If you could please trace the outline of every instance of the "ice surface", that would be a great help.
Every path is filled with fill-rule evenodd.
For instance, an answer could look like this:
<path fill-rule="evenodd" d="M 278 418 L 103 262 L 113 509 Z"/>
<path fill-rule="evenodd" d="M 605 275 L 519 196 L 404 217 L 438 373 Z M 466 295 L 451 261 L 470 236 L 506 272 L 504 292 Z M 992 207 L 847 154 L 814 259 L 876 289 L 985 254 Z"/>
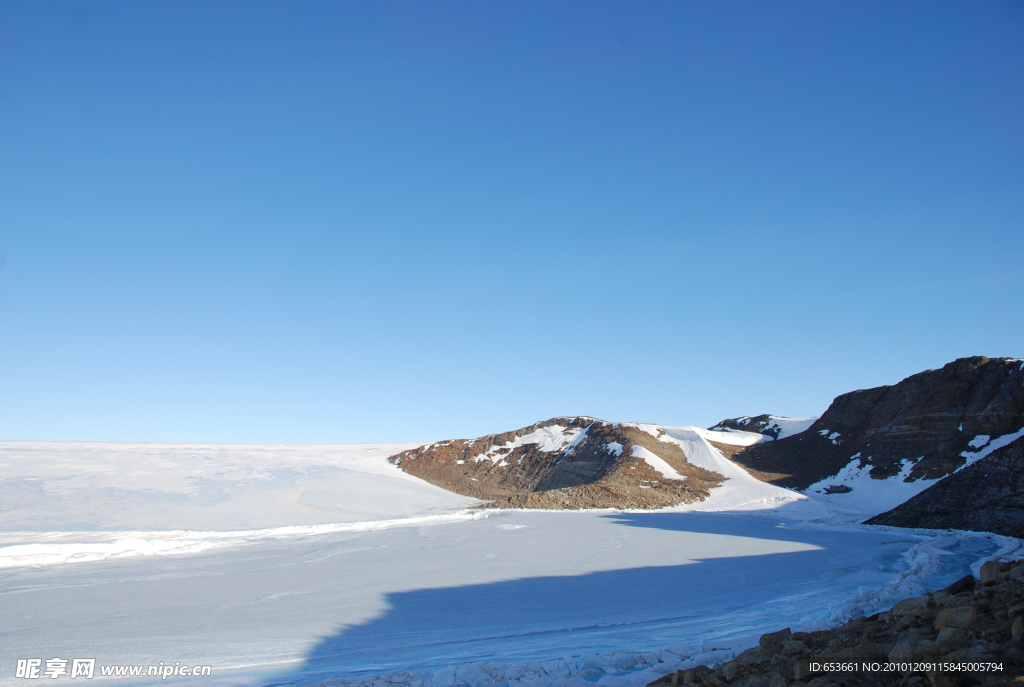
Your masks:
<path fill-rule="evenodd" d="M 487 674 L 540 678 L 542 684 L 583 671 L 609 685 L 631 684 L 630 669 L 669 671 L 686 657 L 716 648 L 738 650 L 755 642 L 758 634 L 786 626 L 817 629 L 853 613 L 874 612 L 926 587 L 940 586 L 963 574 L 978 557 L 997 549 L 991 538 L 808 526 L 779 514 L 543 512 L 497 513 L 486 519 L 431 526 L 328 534 L 179 556 L 139 558 L 3 572 L 5 624 L 0 631 L 0 665 L 25 656 L 95 656 L 100 664 L 179 662 L 216 666 L 210 684 L 314 683 L 338 676 L 366 683 L 375 675 L 411 671 L 438 687 L 453 673 L 464 676 L 448 684 L 469 684 L 470 664 Z M 659 663 L 667 648 L 677 644 L 675 658 Z"/>
<path fill-rule="evenodd" d="M 813 629 L 876 610 L 962 576 L 984 556 L 1013 551 L 1004 537 L 846 526 L 831 502 L 758 482 L 707 443 L 723 434 L 689 427 L 663 428 L 659 439 L 679 444 L 692 462 L 731 478 L 705 502 L 656 512 L 465 510 L 473 502 L 412 478 L 386 463 L 385 456 L 411 445 L 261 447 L 153 444 L 82 444 L 15 442 L 0 443 L 0 558 L 10 566 L 0 569 L 0 684 L 18 684 L 12 668 L 17 658 L 94 657 L 99 665 L 174 662 L 215 666 L 205 685 L 350 684 L 368 687 L 379 674 L 395 686 L 438 687 L 642 685 L 680 666 L 724 660 L 756 642 L 758 634 L 780 628 Z"/>
<path fill-rule="evenodd" d="M 362 532 L 404 527 L 424 526 L 485 518 L 490 512 L 475 510 L 442 515 L 413 517 L 389 520 L 279 527 L 245 531 L 143 531 L 124 532 L 112 531 L 88 532 L 13 532 L 0 534 L 0 542 L 9 545 L 0 547 L 0 568 L 50 565 L 83 562 L 140 555 L 161 555 L 193 553 L 226 546 L 240 546 L 268 540 L 304 537 L 340 532 Z M 33 543 L 22 544 L 12 543 L 24 539 L 32 539 Z"/>

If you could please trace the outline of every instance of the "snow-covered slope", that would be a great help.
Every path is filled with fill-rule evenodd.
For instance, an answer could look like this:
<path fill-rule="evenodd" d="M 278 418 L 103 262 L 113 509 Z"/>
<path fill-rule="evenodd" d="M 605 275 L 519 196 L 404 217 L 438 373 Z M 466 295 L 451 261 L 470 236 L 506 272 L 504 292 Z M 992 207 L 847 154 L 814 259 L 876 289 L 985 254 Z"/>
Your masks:
<path fill-rule="evenodd" d="M 790 418 L 765 414 L 757 416 L 746 416 L 724 420 L 709 430 L 714 431 L 739 431 L 753 433 L 758 433 L 770 439 L 782 439 L 805 431 L 818 419 L 817 417 L 807 418 Z"/>
<path fill-rule="evenodd" d="M 764 438 L 759 434 L 731 431 L 718 432 L 694 427 L 664 427 L 646 424 L 633 425 L 664 442 L 678 445 L 686 456 L 688 463 L 704 469 L 722 475 L 726 478 L 720 485 L 712 489 L 708 498 L 696 503 L 680 505 L 681 510 L 719 511 L 724 510 L 745 510 L 775 508 L 807 499 L 798 492 L 759 481 L 741 467 L 724 457 L 722 453 L 709 443 L 709 439 L 718 443 L 748 445 Z"/>

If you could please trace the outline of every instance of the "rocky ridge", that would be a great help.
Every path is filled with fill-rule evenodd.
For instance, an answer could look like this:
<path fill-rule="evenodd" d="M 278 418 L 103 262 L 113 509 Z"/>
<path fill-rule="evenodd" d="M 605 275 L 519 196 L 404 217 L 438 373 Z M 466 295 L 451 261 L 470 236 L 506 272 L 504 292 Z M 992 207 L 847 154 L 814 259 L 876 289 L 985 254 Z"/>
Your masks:
<path fill-rule="evenodd" d="M 930 370 L 911 376 L 895 385 L 851 392 L 837 397 L 822 416 L 801 433 L 732 450 L 729 456 L 758 478 L 782 486 L 802 490 L 836 475 L 853 461 L 870 470 L 871 479 L 896 478 L 909 468 L 905 481 L 942 479 L 966 464 L 984 439 L 1006 435 L 1024 428 L 1024 362 L 1015 359 L 974 357 L 956 360 L 937 370 Z M 765 416 L 746 419 L 758 425 Z"/>
<path fill-rule="evenodd" d="M 814 687 L 881 686 L 958 687 L 972 685 L 1009 685 L 1013 679 L 1024 675 L 1024 560 L 1011 563 L 988 561 L 980 569 L 980 581 L 969 575 L 940 591 L 902 601 L 886 612 L 854 619 L 840 628 L 816 632 L 791 632 L 788 628 L 761 636 L 759 646 L 747 650 L 725 665 L 699 666 L 667 675 L 650 685 L 702 685 L 708 687 Z M 965 664 L 1000 663 L 1001 671 L 934 672 L 929 670 L 898 672 L 849 672 L 811 673 L 812 660 L 848 663 L 852 661 L 935 662 Z"/>
<path fill-rule="evenodd" d="M 690 463 L 679 445 L 659 440 L 657 433 L 629 423 L 611 423 L 587 417 L 562 417 L 540 422 L 515 431 L 468 440 L 443 441 L 400 453 L 387 459 L 406 472 L 455 493 L 488 501 L 490 507 L 558 509 L 598 508 L 658 508 L 703 500 L 725 477 Z"/>
<path fill-rule="evenodd" d="M 803 431 L 809 427 L 817 418 L 797 419 L 763 414 L 758 416 L 733 418 L 724 420 L 713 427 L 709 428 L 710 431 L 741 431 L 761 434 L 773 440 L 777 440 L 785 436 Z"/>
<path fill-rule="evenodd" d="M 929 495 L 883 521 L 896 526 L 931 527 L 942 521 L 954 527 L 1007 533 L 1024 521 L 1024 503 L 1018 503 L 1011 492 L 982 477 L 994 470 L 1020 488 L 1016 463 L 1003 465 L 984 457 L 1024 431 L 1024 360 L 975 357 L 956 360 L 939 369 L 922 372 L 893 385 L 851 392 L 837 397 L 820 419 L 795 419 L 766 415 L 728 419 L 709 429 L 727 434 L 701 435 L 711 447 L 761 482 L 824 495 L 841 509 L 844 502 L 865 517 L 890 509 L 922 492 Z M 474 439 L 438 442 L 388 458 L 404 471 L 450 491 L 484 500 L 494 507 L 561 509 L 596 508 L 658 508 L 704 500 L 726 477 L 691 463 L 682 449 L 690 444 L 661 436 L 665 431 L 651 425 L 611 423 L 587 417 L 560 417 L 514 431 Z M 998 518 L 978 516 L 987 499 L 1000 502 Z M 969 485 L 973 499 L 957 501 L 954 485 Z M 962 514 L 959 519 L 934 515 L 953 506 Z M 726 463 L 699 464 L 732 474 Z M 949 475 L 958 476 L 951 485 L 932 492 Z M 742 439 L 728 433 L 754 430 L 764 438 L 748 433 Z M 987 468 L 965 468 L 974 462 Z"/>

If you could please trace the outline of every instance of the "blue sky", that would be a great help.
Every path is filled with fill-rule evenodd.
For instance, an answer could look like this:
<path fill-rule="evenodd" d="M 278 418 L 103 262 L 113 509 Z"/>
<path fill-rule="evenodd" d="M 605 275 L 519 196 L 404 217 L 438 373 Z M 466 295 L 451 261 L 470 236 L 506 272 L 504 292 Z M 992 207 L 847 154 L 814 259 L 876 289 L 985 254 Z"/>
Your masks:
<path fill-rule="evenodd" d="M 1019 3 L 95 2 L 0 2 L 0 439 L 328 442 L 440 439 L 508 430 L 559 414 L 704 426 L 741 414 L 818 415 L 838 393 L 889 383 L 967 355 L 1024 357 L 1024 6 Z"/>

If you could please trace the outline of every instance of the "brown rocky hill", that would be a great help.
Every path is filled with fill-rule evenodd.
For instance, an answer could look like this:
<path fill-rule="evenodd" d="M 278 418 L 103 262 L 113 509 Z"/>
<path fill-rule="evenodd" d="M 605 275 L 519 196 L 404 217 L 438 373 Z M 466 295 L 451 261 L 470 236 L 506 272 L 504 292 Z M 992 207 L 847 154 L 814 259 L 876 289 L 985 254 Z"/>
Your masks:
<path fill-rule="evenodd" d="M 989 532 L 1024 539 L 1024 438 L 1020 438 L 970 466 L 944 479 L 894 509 L 868 520 L 867 524 L 940 529 L 953 529 Z"/>
<path fill-rule="evenodd" d="M 652 434 L 628 423 L 611 423 L 587 417 L 561 417 L 542 422 L 514 431 L 468 440 L 443 441 L 400 453 L 388 459 L 406 472 L 455 493 L 490 501 L 497 507 L 564 509 L 611 507 L 624 508 L 657 508 L 703 500 L 725 477 L 689 463 L 679 445 L 660 441 Z"/>
<path fill-rule="evenodd" d="M 835 399 L 826 412 L 803 433 L 744 447 L 721 447 L 732 460 L 747 468 L 755 477 L 781 486 L 803 489 L 837 473 L 854 460 L 870 468 L 871 478 L 884 479 L 899 475 L 906 459 L 914 463 L 907 480 L 939 479 L 962 467 L 986 440 L 1019 431 L 1024 425 L 1024 362 L 1007 358 L 970 357 L 956 360 L 940 369 L 915 374 L 897 384 L 843 394 Z"/>

